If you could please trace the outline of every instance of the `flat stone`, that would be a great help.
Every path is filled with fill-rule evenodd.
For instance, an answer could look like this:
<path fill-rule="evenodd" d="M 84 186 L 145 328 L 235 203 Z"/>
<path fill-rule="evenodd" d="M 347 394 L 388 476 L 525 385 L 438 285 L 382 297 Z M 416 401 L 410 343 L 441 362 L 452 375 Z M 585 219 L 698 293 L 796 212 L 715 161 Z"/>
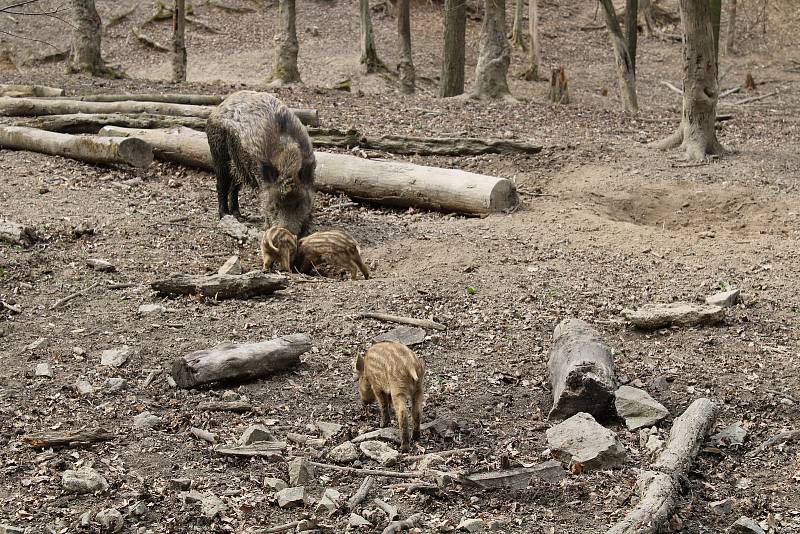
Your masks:
<path fill-rule="evenodd" d="M 94 388 L 87 380 L 83 379 L 78 379 L 75 383 L 75 387 L 77 391 L 80 395 L 88 395 L 94 393 Z"/>
<path fill-rule="evenodd" d="M 756 522 L 750 518 L 745 516 L 742 516 L 731 526 L 729 532 L 732 534 L 765 534 L 764 529 Z"/>
<path fill-rule="evenodd" d="M 746 429 L 742 428 L 739 424 L 732 424 L 721 431 L 711 436 L 711 440 L 718 446 L 725 446 L 730 447 L 743 445 L 744 442 L 748 433 Z"/>
<path fill-rule="evenodd" d="M 34 351 L 38 349 L 42 349 L 46 348 L 49 342 L 47 338 L 44 337 L 40 337 L 25 347 L 25 351 Z"/>
<path fill-rule="evenodd" d="M 361 516 L 355 513 L 351 513 L 348 522 L 348 526 L 353 529 L 364 528 L 368 528 L 372 527 L 372 524 Z"/>
<path fill-rule="evenodd" d="M 441 465 L 445 464 L 445 459 L 441 456 L 434 453 L 423 455 L 419 461 L 417 465 L 417 471 L 425 471 L 436 468 Z"/>
<path fill-rule="evenodd" d="M 703 305 L 685 302 L 676 302 L 665 304 L 648 304 L 636 310 L 626 309 L 622 311 L 622 315 L 632 323 L 635 327 L 646 330 L 653 330 L 673 326 L 683 326 L 687 327 L 718 324 L 724 319 L 724 309 L 718 306 Z"/>
<path fill-rule="evenodd" d="M 401 438 L 398 429 L 394 427 L 386 427 L 357 436 L 351 440 L 353 443 L 358 444 L 367 440 L 382 439 L 399 444 L 401 443 Z"/>
<path fill-rule="evenodd" d="M 102 475 L 90 467 L 84 466 L 77 470 L 66 470 L 62 475 L 62 486 L 67 492 L 81 494 L 93 493 L 97 491 L 104 490 L 109 487 L 108 483 Z"/>
<path fill-rule="evenodd" d="M 740 289 L 733 289 L 731 290 L 717 293 L 705 298 L 707 304 L 726 308 L 731 307 L 738 303 L 740 296 Z"/>
<path fill-rule="evenodd" d="M 324 422 L 320 421 L 316 423 L 316 425 L 322 437 L 327 439 L 339 433 L 343 428 L 341 424 L 334 423 L 330 422 Z"/>
<path fill-rule="evenodd" d="M 711 502 L 709 504 L 709 509 L 716 514 L 721 515 L 725 515 L 731 512 L 735 503 L 733 499 L 729 498 L 723 500 Z"/>
<path fill-rule="evenodd" d="M 553 456 L 564 465 L 582 464 L 586 469 L 602 469 L 619 466 L 626 461 L 626 452 L 624 447 L 617 439 L 615 433 L 599 424 L 595 420 L 591 415 L 584 412 L 580 412 L 546 431 L 547 440 Z"/>
<path fill-rule="evenodd" d="M 160 304 L 143 304 L 138 307 L 138 313 L 142 315 L 159 315 L 167 312 L 167 308 Z"/>
<path fill-rule="evenodd" d="M 218 270 L 218 274 L 227 274 L 236 275 L 243 274 L 244 271 L 240 262 L 239 256 L 231 256 Z"/>
<path fill-rule="evenodd" d="M 101 354 L 101 365 L 113 367 L 120 367 L 126 363 L 132 351 L 130 347 L 124 344 L 121 348 L 104 350 Z"/>
<path fill-rule="evenodd" d="M 288 462 L 289 484 L 291 486 L 300 486 L 311 483 L 314 479 L 314 466 L 305 458 L 294 458 Z"/>
<path fill-rule="evenodd" d="M 104 272 L 112 272 L 116 270 L 116 267 L 111 263 L 105 260 L 99 259 L 87 259 L 86 262 L 88 266 L 97 271 Z"/>
<path fill-rule="evenodd" d="M 377 441 L 363 441 L 359 446 L 361 451 L 368 457 L 376 461 L 380 464 L 385 466 L 389 466 L 394 464 L 400 456 L 399 452 L 383 442 Z"/>
<path fill-rule="evenodd" d="M 189 491 L 192 484 L 192 480 L 187 478 L 180 478 L 178 479 L 170 479 L 169 483 L 171 488 L 180 491 Z"/>
<path fill-rule="evenodd" d="M 372 342 L 376 343 L 386 341 L 392 341 L 401 343 L 407 346 L 415 345 L 424 342 L 426 335 L 426 331 L 422 328 L 410 326 L 400 326 L 372 338 Z"/>
<path fill-rule="evenodd" d="M 251 425 L 246 428 L 239 440 L 239 445 L 249 445 L 256 442 L 263 441 L 276 441 L 276 439 L 272 432 L 264 425 Z"/>
<path fill-rule="evenodd" d="M 101 510 L 95 517 L 95 520 L 101 525 L 103 532 L 108 532 L 115 533 L 121 531 L 124 525 L 123 516 L 117 509 L 111 508 Z"/>
<path fill-rule="evenodd" d="M 224 502 L 214 494 L 210 492 L 200 492 L 192 489 L 185 497 L 186 502 L 193 503 L 199 503 L 202 515 L 209 520 L 213 519 L 227 508 Z"/>
<path fill-rule="evenodd" d="M 237 220 L 234 216 L 227 215 L 220 219 L 219 224 L 220 229 L 224 232 L 238 241 L 259 241 L 261 236 L 261 231 L 255 228 L 250 228 L 245 224 Z"/>
<path fill-rule="evenodd" d="M 140 518 L 145 516 L 148 512 L 148 508 L 144 501 L 138 501 L 137 503 L 128 507 L 128 512 L 132 515 Z"/>
<path fill-rule="evenodd" d="M 141 429 L 152 429 L 157 427 L 162 424 L 162 419 L 159 417 L 149 412 L 143 412 L 134 417 L 134 428 Z"/>
<path fill-rule="evenodd" d="M 44 377 L 53 378 L 53 373 L 49 363 L 45 362 L 37 364 L 35 371 L 35 376 L 40 377 Z"/>
<path fill-rule="evenodd" d="M 283 480 L 278 478 L 270 477 L 264 477 L 264 485 L 271 488 L 274 491 L 280 491 L 287 488 L 288 484 Z"/>
<path fill-rule="evenodd" d="M 322 512 L 332 512 L 338 509 L 340 505 L 341 494 L 338 490 L 331 488 L 324 489 L 324 491 L 318 503 L 315 508 L 315 513 L 319 514 Z"/>
<path fill-rule="evenodd" d="M 25 534 L 25 529 L 21 527 L 18 527 L 6 524 L 0 524 L 0 534 Z"/>
<path fill-rule="evenodd" d="M 615 391 L 615 405 L 618 415 L 624 419 L 627 426 L 630 430 L 636 430 L 640 428 L 653 426 L 669 415 L 669 411 L 661 404 L 650 396 L 646 391 L 636 388 L 628 386 L 622 386 Z"/>
<path fill-rule="evenodd" d="M 556 460 L 548 460 L 532 467 L 533 472 L 533 476 L 550 483 L 557 483 L 566 477 L 566 473 L 561 464 Z"/>
<path fill-rule="evenodd" d="M 277 492 L 276 496 L 278 503 L 281 508 L 286 508 L 298 506 L 303 506 L 305 502 L 305 488 L 301 486 L 299 487 L 292 487 L 286 488 Z"/>
<path fill-rule="evenodd" d="M 457 525 L 456 530 L 460 531 L 464 531 L 472 533 L 477 532 L 483 532 L 485 529 L 485 525 L 483 521 L 476 518 L 470 519 L 462 519 L 460 523 Z"/>
<path fill-rule="evenodd" d="M 288 440 L 298 444 L 306 445 L 310 447 L 319 448 L 324 446 L 326 442 L 326 438 L 319 438 L 312 436 L 304 434 L 300 434 L 291 432 L 287 432 L 286 436 Z"/>
<path fill-rule="evenodd" d="M 127 388 L 127 380 L 119 377 L 112 377 L 107 379 L 105 384 L 107 391 L 112 392 L 116 392 L 121 391 Z"/>
<path fill-rule="evenodd" d="M 339 463 L 351 463 L 358 459 L 360 455 L 357 447 L 351 441 L 347 441 L 330 450 L 328 453 L 328 458 L 334 462 Z"/>

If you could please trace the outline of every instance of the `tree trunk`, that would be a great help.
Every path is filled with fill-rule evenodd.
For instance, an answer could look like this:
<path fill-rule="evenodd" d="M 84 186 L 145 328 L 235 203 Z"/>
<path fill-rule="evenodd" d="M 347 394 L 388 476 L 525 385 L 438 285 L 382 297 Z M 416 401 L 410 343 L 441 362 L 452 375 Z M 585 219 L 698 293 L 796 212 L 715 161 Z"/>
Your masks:
<path fill-rule="evenodd" d="M 644 30 L 645 36 L 650 37 L 656 32 L 655 23 L 653 15 L 652 0 L 640 0 L 639 5 L 639 13 L 642 14 L 645 23 L 644 26 Z"/>
<path fill-rule="evenodd" d="M 187 53 L 185 43 L 185 27 L 186 23 L 185 12 L 185 0 L 175 0 L 175 5 L 173 15 L 173 37 L 172 48 L 173 56 L 172 60 L 173 72 L 173 81 L 177 83 L 186 82 Z"/>
<path fill-rule="evenodd" d="M 104 164 L 115 163 L 127 164 L 136 167 L 146 167 L 153 161 L 153 152 L 151 148 L 146 142 L 136 139 L 132 139 L 112 137 L 83 137 L 51 132 L 29 128 L 10 126 L 0 126 L 0 148 L 32 151 L 52 155 L 56 155 L 87 162 Z"/>
<path fill-rule="evenodd" d="M 604 11 L 610 39 L 613 47 L 617 69 L 617 73 L 619 90 L 625 112 L 638 113 L 638 107 L 635 84 L 635 75 L 633 61 L 629 53 L 627 44 L 621 30 L 612 0 L 600 0 L 602 6 Z"/>
<path fill-rule="evenodd" d="M 529 32 L 531 41 L 531 45 L 529 51 L 529 67 L 525 74 L 525 79 L 529 81 L 537 81 L 541 79 L 540 73 L 541 57 L 539 32 L 538 11 L 538 4 L 539 0 L 529 0 Z"/>
<path fill-rule="evenodd" d="M 682 121 L 676 132 L 654 145 L 663 150 L 680 147 L 685 151 L 688 160 L 702 160 L 711 155 L 721 155 L 724 151 L 716 136 L 715 128 L 716 108 L 719 95 L 714 40 L 709 2 L 705 0 L 680 0 L 680 9 L 683 28 L 683 68 L 684 72 Z"/>
<path fill-rule="evenodd" d="M 401 59 L 398 65 L 401 92 L 405 94 L 412 94 L 415 90 L 415 71 L 413 63 L 412 52 L 410 24 L 410 4 L 409 0 L 398 0 L 397 5 L 397 25 Z"/>
<path fill-rule="evenodd" d="M 731 55 L 734 53 L 734 46 L 736 35 L 737 0 L 729 0 L 728 15 L 728 23 L 726 39 L 726 49 L 725 47 L 726 54 Z"/>
<path fill-rule="evenodd" d="M 524 4 L 525 0 L 516 0 L 515 9 L 515 15 L 512 29 L 511 40 L 511 45 L 524 51 L 527 49 L 524 38 L 523 22 L 524 16 Z"/>
<path fill-rule="evenodd" d="M 548 98 L 551 102 L 564 105 L 569 104 L 570 100 L 568 85 L 568 80 L 566 76 L 564 67 L 562 66 L 551 70 L 550 87 Z"/>
<path fill-rule="evenodd" d="M 510 47 L 506 38 L 505 25 L 505 0 L 484 0 L 485 11 L 481 30 L 478 62 L 476 66 L 476 79 L 470 96 L 474 98 L 487 99 L 500 99 L 513 100 L 507 82 L 507 73 L 510 62 Z"/>
<path fill-rule="evenodd" d="M 439 97 L 451 97 L 464 93 L 465 61 L 466 2 L 462 0 L 445 0 L 444 29 L 444 44 Z"/>
<path fill-rule="evenodd" d="M 101 37 L 102 31 L 101 20 L 95 6 L 95 0 L 70 0 L 73 18 L 73 24 L 71 52 L 68 69 L 72 72 L 87 72 L 93 75 L 105 75 L 107 70 L 101 56 Z"/>
<path fill-rule="evenodd" d="M 636 68 L 637 42 L 638 36 L 638 0 L 626 0 L 626 45 L 630 59 L 633 74 L 635 78 Z"/>
<path fill-rule="evenodd" d="M 297 83 L 301 82 L 297 61 L 299 49 L 298 41 L 296 33 L 296 21 L 295 0 L 280 0 L 279 7 L 279 13 L 281 21 L 281 27 L 280 44 L 276 60 L 271 77 L 272 82 L 276 84 L 284 84 Z"/>
<path fill-rule="evenodd" d="M 717 67 L 717 71 L 718 73 L 719 44 L 720 40 L 721 8 L 722 0 L 709 0 L 710 8 L 710 15 L 713 32 L 714 52 L 714 56 Z"/>
<path fill-rule="evenodd" d="M 369 0 L 359 0 L 360 27 L 361 53 L 360 62 L 364 67 L 364 73 L 370 74 L 386 70 L 385 66 L 378 56 L 375 44 L 370 12 Z"/>

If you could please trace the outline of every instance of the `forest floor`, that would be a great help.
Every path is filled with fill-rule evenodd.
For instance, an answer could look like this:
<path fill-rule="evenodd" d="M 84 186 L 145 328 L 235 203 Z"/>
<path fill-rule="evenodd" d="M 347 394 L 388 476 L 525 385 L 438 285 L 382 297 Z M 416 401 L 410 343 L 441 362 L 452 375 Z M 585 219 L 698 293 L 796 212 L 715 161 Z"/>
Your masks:
<path fill-rule="evenodd" d="M 705 447 L 694 464 L 672 528 L 691 533 L 724 531 L 743 514 L 778 532 L 800 532 L 800 445 L 796 442 L 747 455 L 778 432 L 800 429 L 800 49 L 786 44 L 797 32 L 746 33 L 738 55 L 721 57 L 722 88 L 738 86 L 751 71 L 761 94 L 780 93 L 752 104 L 734 105 L 745 93 L 725 97 L 718 107 L 735 118 L 719 124 L 718 137 L 732 152 L 713 162 L 686 165 L 679 152 L 657 152 L 645 143 L 668 135 L 677 125 L 682 100 L 659 82 L 681 83 L 681 44 L 673 41 L 641 38 L 637 68 L 641 114 L 631 118 L 619 110 L 611 50 L 605 31 L 580 30 L 593 25 L 593 2 L 542 2 L 543 63 L 566 65 L 573 103 L 559 107 L 546 103 L 547 83 L 511 80 L 518 104 L 436 99 L 427 81 L 415 97 L 396 94 L 391 78 L 357 76 L 357 5 L 351 0 L 299 4 L 302 87 L 278 90 L 287 105 L 318 108 L 323 126 L 356 128 L 366 134 L 509 136 L 540 142 L 545 148 L 535 156 L 409 157 L 408 161 L 513 178 L 524 197 L 523 210 L 477 218 L 363 205 L 341 207 L 343 199 L 318 194 L 315 215 L 317 228 L 344 228 L 358 240 L 373 279 L 297 283 L 267 299 L 216 301 L 188 298 L 158 300 L 147 282 L 174 273 L 214 273 L 230 255 L 239 255 L 246 269 L 260 268 L 258 250 L 218 231 L 213 175 L 158 162 L 143 170 L 99 166 L 28 152 L 0 151 L 0 216 L 35 227 L 43 239 L 29 249 L 0 244 L 0 299 L 19 308 L 19 315 L 0 308 L 0 521 L 37 532 L 93 531 L 97 524 L 79 527 L 82 514 L 112 506 L 123 511 L 127 532 L 208 531 L 207 521 L 168 482 L 189 477 L 197 489 L 218 495 L 228 508 L 212 523 L 215 531 L 245 532 L 298 519 L 300 511 L 279 509 L 263 478 L 286 477 L 286 463 L 222 458 L 186 430 L 200 426 L 232 444 L 251 423 L 270 424 L 276 435 L 314 434 L 317 421 L 340 423 L 345 428 L 318 450 L 291 444 L 289 454 L 317 459 L 346 438 L 377 427 L 377 416 L 364 419 L 352 375 L 352 358 L 392 326 L 356 317 L 366 309 L 435 319 L 449 326 L 414 348 L 427 364 L 427 404 L 423 420 L 451 420 L 453 432 L 423 434 L 416 453 L 471 447 L 475 452 L 447 460 L 450 467 L 476 470 L 546 461 L 550 394 L 546 363 L 553 327 L 566 316 L 582 317 L 598 329 L 613 348 L 620 383 L 641 384 L 673 414 L 657 428 L 664 439 L 673 421 L 695 398 L 708 397 L 719 407 L 716 431 L 737 422 L 749 432 L 742 448 Z M 20 72 L 2 72 L 3 81 L 30 81 L 64 87 L 69 95 L 102 92 L 228 92 L 240 86 L 257 87 L 269 70 L 277 8 L 236 15 L 204 3 L 195 7 L 200 18 L 223 32 L 189 31 L 189 83 L 177 87 L 165 81 L 169 57 L 141 46 L 129 33 L 152 13 L 152 2 L 141 2 L 138 11 L 103 36 L 108 59 L 125 67 L 132 78 L 114 81 L 63 75 L 63 64 L 32 61 L 44 48 L 13 41 Z M 569 475 L 560 483 L 484 493 L 458 486 L 438 492 L 405 493 L 387 488 L 394 480 L 380 478 L 373 494 L 397 506 L 402 517 L 422 512 L 424 533 L 471 516 L 500 523 L 503 532 L 602 533 L 634 505 L 636 471 L 650 462 L 637 433 L 611 422 L 629 457 L 623 468 Z M 186 391 L 169 387 L 165 379 L 173 358 L 221 343 L 257 341 L 297 332 L 310 333 L 314 346 L 294 372 L 236 385 Z M 632 329 L 620 316 L 622 308 L 679 300 L 700 302 L 722 285 L 741 288 L 743 299 L 718 327 L 665 329 L 648 335 Z M 413 5 L 414 58 L 421 76 L 437 76 L 441 5 L 422 2 Z M 25 433 L 98 425 L 116 433 L 116 440 L 87 447 L 39 453 L 19 440 Z M 63 470 L 91 464 L 109 480 L 111 491 L 84 497 L 66 493 L 60 484 Z M 307 490 L 316 499 L 327 486 L 350 496 L 364 477 L 320 469 Z M 247 399 L 256 407 L 251 413 L 203 412 L 197 403 L 222 396 Z M 375 15 L 379 52 L 394 65 L 394 18 Z M 40 19 L 15 26 L 64 47 L 66 31 Z M 101 351 L 129 345 L 135 353 L 121 369 L 100 366 Z M 163 418 L 159 430 L 134 429 L 133 417 L 146 410 Z M 474 67 L 479 22 L 469 21 L 468 78 Z M 116 265 L 115 273 L 97 273 L 85 265 L 88 258 L 101 258 Z M 97 1 L 104 19 L 135 2 Z M 101 285 L 54 311 L 55 301 L 99 281 Z M 168 308 L 164 316 L 141 316 L 139 305 L 159 302 Z M 156 39 L 167 43 L 168 22 L 145 26 Z M 111 392 L 104 384 L 112 376 L 128 380 L 127 390 Z M 257 215 L 256 197 L 248 191 L 241 202 L 245 213 Z M 94 393 L 79 395 L 73 385 L 81 378 L 94 385 Z M 37 363 L 51 365 L 53 379 L 33 376 Z M 348 76 L 353 93 L 325 89 Z M 511 74 L 524 71 L 525 56 L 515 51 Z M 796 7 L 786 2 L 787 22 L 797 27 Z M 730 510 L 711 510 L 710 503 L 732 498 Z M 367 512 L 380 532 L 386 521 L 368 506 Z M 104 281 L 133 282 L 133 288 L 108 289 Z M 344 531 L 347 515 L 326 521 Z M 128 510 L 142 501 L 147 511 L 140 517 Z M 79 224 L 95 229 L 92 235 L 75 235 Z"/>

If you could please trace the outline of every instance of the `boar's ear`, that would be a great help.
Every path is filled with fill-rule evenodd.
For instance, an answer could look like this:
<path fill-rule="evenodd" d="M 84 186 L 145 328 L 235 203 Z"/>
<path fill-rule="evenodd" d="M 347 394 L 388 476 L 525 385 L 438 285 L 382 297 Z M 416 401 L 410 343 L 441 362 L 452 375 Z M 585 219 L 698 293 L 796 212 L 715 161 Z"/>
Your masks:
<path fill-rule="evenodd" d="M 277 170 L 269 164 L 262 163 L 261 168 L 262 180 L 267 183 L 271 183 L 277 180 L 278 174 Z"/>
<path fill-rule="evenodd" d="M 363 373 L 364 367 L 364 356 L 359 354 L 356 358 L 354 364 L 355 370 L 359 373 Z"/>
<path fill-rule="evenodd" d="M 303 162 L 300 171 L 300 181 L 303 183 L 309 184 L 313 182 L 314 174 L 316 163 L 314 159 Z"/>

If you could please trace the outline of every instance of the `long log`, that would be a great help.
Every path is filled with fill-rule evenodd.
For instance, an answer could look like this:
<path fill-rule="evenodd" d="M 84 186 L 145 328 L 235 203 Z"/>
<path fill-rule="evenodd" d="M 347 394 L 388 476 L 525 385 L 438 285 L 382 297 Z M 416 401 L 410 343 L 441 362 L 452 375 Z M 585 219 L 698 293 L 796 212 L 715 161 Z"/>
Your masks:
<path fill-rule="evenodd" d="M 104 114 L 96 114 L 76 113 L 61 115 L 47 115 L 22 119 L 15 122 L 14 126 L 30 127 L 55 132 L 77 134 L 97 134 L 106 126 L 116 126 L 145 129 L 183 127 L 187 127 L 196 130 L 205 130 L 206 119 L 198 117 L 178 117 L 145 113 L 141 114 L 124 114 L 120 113 Z"/>
<path fill-rule="evenodd" d="M 169 278 L 155 281 L 151 283 L 151 287 L 161 295 L 192 295 L 199 294 L 209 298 L 224 299 L 245 299 L 269 294 L 288 287 L 288 278 L 282 275 L 269 274 L 258 271 L 252 271 L 241 275 L 220 274 L 208 275 L 199 275 L 177 274 Z"/>
<path fill-rule="evenodd" d="M 161 102 L 139 101 L 132 100 L 108 102 L 50 99 L 20 98 L 0 97 L 0 115 L 21 117 L 28 116 L 61 115 L 79 113 L 105 114 L 116 113 L 148 113 L 161 115 L 191 117 L 207 118 L 215 106 L 207 106 Z M 317 126 L 319 122 L 318 111 L 314 109 L 301 109 L 289 108 L 303 123 L 310 126 Z"/>
<path fill-rule="evenodd" d="M 346 155 L 317 152 L 316 187 L 323 192 L 343 193 L 356 200 L 400 207 L 411 207 L 441 211 L 479 215 L 515 209 L 519 204 L 519 197 L 514 185 L 510 180 L 451 169 L 428 167 L 402 162 L 373 161 Z M 213 171 L 212 159 L 205 134 L 185 128 L 162 130 L 129 129 L 109 126 L 102 129 L 99 135 L 128 136 L 138 137 L 153 146 L 157 158 Z"/>
<path fill-rule="evenodd" d="M 105 94 L 83 95 L 67 96 L 55 95 L 54 100 L 67 100 L 91 102 L 116 102 L 125 101 L 154 102 L 197 105 L 205 106 L 209 105 L 214 106 L 220 104 L 226 97 L 219 95 L 187 94 L 154 93 L 152 94 Z"/>
<path fill-rule="evenodd" d="M 556 327 L 553 334 L 553 344 L 549 354 L 548 367 L 553 393 L 553 405 L 549 414 L 550 418 L 564 419 L 572 416 L 579 412 L 585 412 L 597 417 L 603 417 L 609 414 L 613 406 L 616 383 L 611 349 L 603 342 L 598 332 L 582 320 L 569 318 L 560 322 Z"/>
<path fill-rule="evenodd" d="M 0 97 L 59 97 L 64 94 L 64 89 L 38 85 L 18 84 L 0 84 Z"/>
<path fill-rule="evenodd" d="M 83 443 L 100 442 L 112 440 L 118 436 L 101 428 L 95 429 L 61 432 L 46 432 L 27 434 L 22 437 L 22 441 L 35 448 L 63 447 L 78 443 Z"/>
<path fill-rule="evenodd" d="M 172 363 L 171 375 L 179 387 L 187 388 L 218 381 L 237 379 L 253 379 L 263 377 L 295 366 L 300 363 L 300 355 L 311 349 L 311 338 L 306 334 L 293 334 L 258 343 L 242 344 L 229 343 L 198 351 L 176 358 Z"/>
<path fill-rule="evenodd" d="M 32 128 L 9 126 L 0 126 L 0 148 L 34 151 L 51 155 L 56 155 L 88 162 L 105 164 L 122 163 L 137 167 L 146 167 L 153 161 L 153 151 L 148 144 L 140 139 L 121 137 L 84 137 L 44 131 Z"/>

